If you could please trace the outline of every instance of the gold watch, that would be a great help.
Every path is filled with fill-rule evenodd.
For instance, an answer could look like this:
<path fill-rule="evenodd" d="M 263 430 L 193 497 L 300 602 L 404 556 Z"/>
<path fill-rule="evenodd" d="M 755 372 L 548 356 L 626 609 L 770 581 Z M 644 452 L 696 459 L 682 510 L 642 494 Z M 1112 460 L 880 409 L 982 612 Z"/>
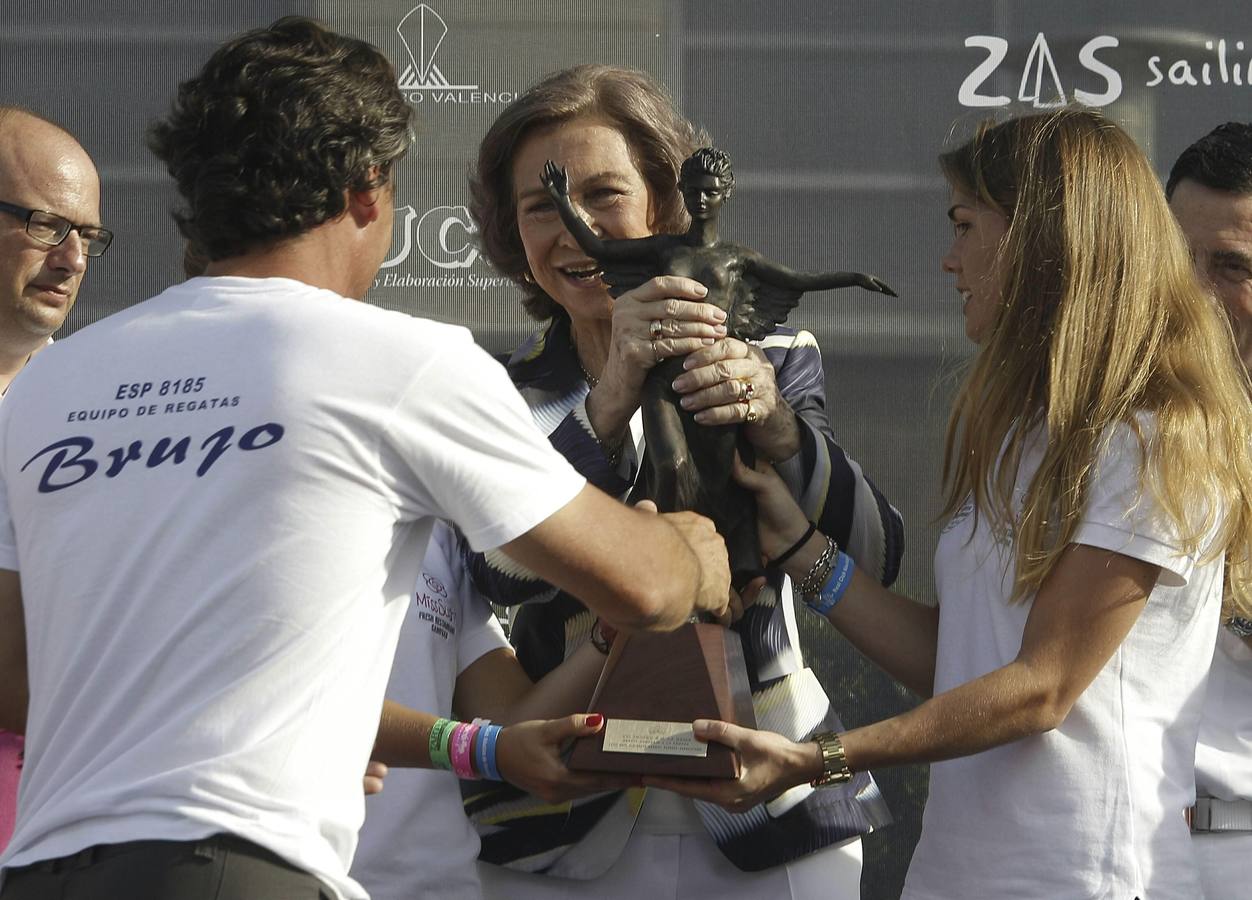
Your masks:
<path fill-rule="evenodd" d="M 847 764 L 843 745 L 839 735 L 832 732 L 825 732 L 814 735 L 811 739 L 818 744 L 822 754 L 822 774 L 810 783 L 814 788 L 849 782 L 853 774 Z"/>

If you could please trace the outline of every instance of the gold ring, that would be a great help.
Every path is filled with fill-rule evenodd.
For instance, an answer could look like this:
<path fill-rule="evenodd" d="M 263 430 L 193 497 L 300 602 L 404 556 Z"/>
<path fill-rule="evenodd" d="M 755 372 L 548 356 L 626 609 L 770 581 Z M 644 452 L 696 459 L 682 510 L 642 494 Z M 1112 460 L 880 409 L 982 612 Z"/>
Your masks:
<path fill-rule="evenodd" d="M 660 320 L 651 320 L 649 327 L 649 333 L 650 339 L 654 342 L 663 336 L 663 327 Z"/>
<path fill-rule="evenodd" d="M 655 363 L 659 364 L 662 361 L 657 349 L 657 344 L 656 340 L 652 340 L 650 343 Z"/>
<path fill-rule="evenodd" d="M 740 402 L 750 402 L 755 396 L 755 388 L 753 383 L 743 378 L 740 382 L 742 387 L 739 398 Z"/>
<path fill-rule="evenodd" d="M 759 416 L 757 412 L 752 406 L 750 401 L 745 401 L 745 417 L 744 421 L 749 424 L 755 423 L 758 420 Z"/>

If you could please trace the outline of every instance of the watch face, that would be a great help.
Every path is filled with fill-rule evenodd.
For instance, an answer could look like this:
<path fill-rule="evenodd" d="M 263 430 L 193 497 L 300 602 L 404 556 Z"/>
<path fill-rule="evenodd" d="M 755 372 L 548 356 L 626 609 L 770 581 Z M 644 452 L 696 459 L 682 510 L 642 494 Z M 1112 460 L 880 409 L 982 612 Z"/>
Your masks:
<path fill-rule="evenodd" d="M 1230 620 L 1226 623 L 1226 627 L 1232 632 L 1240 637 L 1247 637 L 1252 636 L 1252 620 L 1238 616 L 1232 616 Z"/>

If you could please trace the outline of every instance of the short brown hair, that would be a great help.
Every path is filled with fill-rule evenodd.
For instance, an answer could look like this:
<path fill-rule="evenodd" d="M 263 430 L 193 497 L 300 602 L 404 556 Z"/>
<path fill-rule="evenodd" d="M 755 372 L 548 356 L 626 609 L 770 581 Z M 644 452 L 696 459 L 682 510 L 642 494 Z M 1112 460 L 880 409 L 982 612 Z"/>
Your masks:
<path fill-rule="evenodd" d="M 707 136 L 678 112 L 667 90 L 649 74 L 633 69 L 603 65 L 579 65 L 551 74 L 529 89 L 502 111 L 480 144 L 478 159 L 470 177 L 471 202 L 470 211 L 477 225 L 483 252 L 499 272 L 513 279 L 525 293 L 524 306 L 529 314 L 540 320 L 552 317 L 560 307 L 534 283 L 526 281 L 527 263 L 516 221 L 512 161 L 519 146 L 532 132 L 584 117 L 597 117 L 617 127 L 629 146 L 632 158 L 647 183 L 656 212 L 657 227 L 663 231 L 682 231 L 687 225 L 687 216 L 676 184 L 682 161 L 697 147 L 707 142 Z"/>

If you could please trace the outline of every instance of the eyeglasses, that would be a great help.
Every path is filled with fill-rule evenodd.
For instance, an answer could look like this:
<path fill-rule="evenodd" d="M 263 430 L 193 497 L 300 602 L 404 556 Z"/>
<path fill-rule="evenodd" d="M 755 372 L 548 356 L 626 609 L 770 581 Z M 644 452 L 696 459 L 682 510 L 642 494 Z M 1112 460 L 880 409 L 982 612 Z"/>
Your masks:
<path fill-rule="evenodd" d="M 113 241 L 113 232 L 100 226 L 88 225 L 76 225 L 63 217 L 47 211 L 30 209 L 6 202 L 0 200 L 0 211 L 8 213 L 24 220 L 26 232 L 37 241 L 50 246 L 59 246 L 71 231 L 77 231 L 82 241 L 84 253 L 89 257 L 101 257 Z"/>

